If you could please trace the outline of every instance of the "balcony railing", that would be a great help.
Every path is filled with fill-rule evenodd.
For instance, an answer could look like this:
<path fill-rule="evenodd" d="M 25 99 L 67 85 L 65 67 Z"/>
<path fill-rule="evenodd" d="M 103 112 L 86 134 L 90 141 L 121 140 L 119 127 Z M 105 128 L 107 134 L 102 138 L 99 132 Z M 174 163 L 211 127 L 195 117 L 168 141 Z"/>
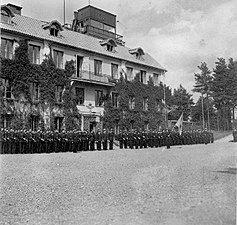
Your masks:
<path fill-rule="evenodd" d="M 75 75 L 71 78 L 76 79 L 88 81 L 92 81 L 104 84 L 108 84 L 108 85 L 112 86 L 115 84 L 111 81 L 111 77 L 109 75 L 105 74 L 96 74 L 92 72 L 84 70 L 80 71 L 78 75 Z"/>

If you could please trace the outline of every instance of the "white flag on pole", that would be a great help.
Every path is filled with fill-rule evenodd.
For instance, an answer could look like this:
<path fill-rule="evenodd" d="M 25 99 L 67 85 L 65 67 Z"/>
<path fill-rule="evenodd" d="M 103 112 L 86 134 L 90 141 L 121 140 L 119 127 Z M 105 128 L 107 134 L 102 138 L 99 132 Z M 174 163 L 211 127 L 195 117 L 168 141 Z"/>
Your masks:
<path fill-rule="evenodd" d="M 183 111 L 180 117 L 176 123 L 174 127 L 174 129 L 178 129 L 179 134 L 181 135 L 182 131 L 183 117 Z"/>

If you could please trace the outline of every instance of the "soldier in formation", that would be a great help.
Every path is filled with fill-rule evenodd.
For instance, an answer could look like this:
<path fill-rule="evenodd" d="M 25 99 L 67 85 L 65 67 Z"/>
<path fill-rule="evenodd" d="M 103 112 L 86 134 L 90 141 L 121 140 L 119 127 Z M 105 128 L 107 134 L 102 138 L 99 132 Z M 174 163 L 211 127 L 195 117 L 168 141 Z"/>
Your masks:
<path fill-rule="evenodd" d="M 99 150 L 106 150 L 108 149 L 113 150 L 114 138 L 114 133 L 111 129 L 108 133 L 105 129 L 101 134 L 100 129 L 95 133 L 94 131 L 90 132 L 77 130 L 69 131 L 64 131 L 60 132 L 56 131 L 43 131 L 39 130 L 35 131 L 29 130 L 22 130 L 4 129 L 4 128 L 0 130 L 0 154 L 31 154 L 36 153 L 69 152 L 74 152 L 92 150 L 90 151 Z"/>
<path fill-rule="evenodd" d="M 119 142 L 119 145 L 120 149 L 125 148 L 131 148 L 129 149 L 137 148 L 135 149 L 142 148 L 148 148 L 167 146 L 167 148 L 170 148 L 170 146 L 175 145 L 180 145 L 201 144 L 205 144 L 212 143 L 214 142 L 214 138 L 213 133 L 206 130 L 203 131 L 199 130 L 185 131 L 180 134 L 179 132 L 175 131 L 167 130 L 159 131 L 153 130 L 155 131 L 141 131 L 133 130 L 131 131 L 120 131 L 118 138 Z"/>

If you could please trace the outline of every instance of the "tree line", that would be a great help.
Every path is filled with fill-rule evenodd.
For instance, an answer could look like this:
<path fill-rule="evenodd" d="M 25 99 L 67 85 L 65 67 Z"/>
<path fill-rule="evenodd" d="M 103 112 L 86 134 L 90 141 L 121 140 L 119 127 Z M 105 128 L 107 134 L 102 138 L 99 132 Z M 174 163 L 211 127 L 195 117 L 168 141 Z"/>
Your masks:
<path fill-rule="evenodd" d="M 215 68 L 211 71 L 208 67 L 207 63 L 203 62 L 201 64 L 198 68 L 200 71 L 199 73 L 195 73 L 195 83 L 193 91 L 201 94 L 201 96 L 197 102 L 193 110 L 192 117 L 193 120 L 201 121 L 202 119 L 203 126 L 209 129 L 228 130 L 232 129 L 233 124 L 234 120 L 234 109 L 237 105 L 237 62 L 231 58 L 227 61 L 223 58 L 217 58 L 217 61 L 215 63 Z"/>

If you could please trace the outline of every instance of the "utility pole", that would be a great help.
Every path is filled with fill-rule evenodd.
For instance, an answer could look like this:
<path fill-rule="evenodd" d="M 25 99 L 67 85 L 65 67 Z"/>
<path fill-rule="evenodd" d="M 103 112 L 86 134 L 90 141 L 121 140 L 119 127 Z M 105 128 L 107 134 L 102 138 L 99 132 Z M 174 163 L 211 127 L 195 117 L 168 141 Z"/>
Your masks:
<path fill-rule="evenodd" d="M 203 127 L 203 131 L 205 128 L 205 124 L 204 111 L 204 106 L 203 97 L 203 93 L 202 95 L 202 115 Z"/>

